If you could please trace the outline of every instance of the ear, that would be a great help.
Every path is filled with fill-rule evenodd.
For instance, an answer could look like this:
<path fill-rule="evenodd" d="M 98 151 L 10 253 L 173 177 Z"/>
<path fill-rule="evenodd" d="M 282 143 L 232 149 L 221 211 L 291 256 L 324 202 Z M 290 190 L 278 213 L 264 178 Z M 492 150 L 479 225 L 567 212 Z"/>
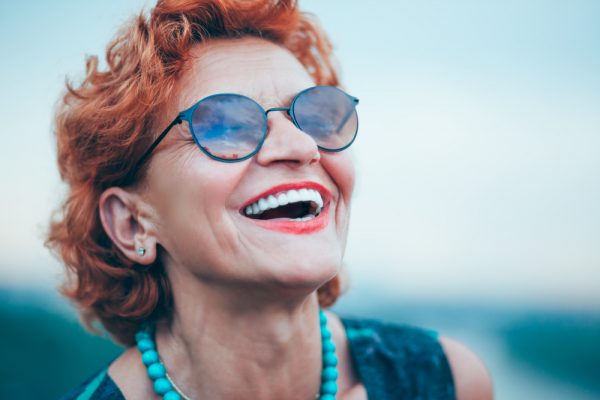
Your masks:
<path fill-rule="evenodd" d="M 157 240 L 154 225 L 149 217 L 151 213 L 140 212 L 148 207 L 138 194 L 131 192 L 119 187 L 111 187 L 103 192 L 99 200 L 99 213 L 104 230 L 113 242 L 129 260 L 139 264 L 150 265 L 155 261 Z M 146 251 L 143 255 L 137 252 L 140 247 Z"/>

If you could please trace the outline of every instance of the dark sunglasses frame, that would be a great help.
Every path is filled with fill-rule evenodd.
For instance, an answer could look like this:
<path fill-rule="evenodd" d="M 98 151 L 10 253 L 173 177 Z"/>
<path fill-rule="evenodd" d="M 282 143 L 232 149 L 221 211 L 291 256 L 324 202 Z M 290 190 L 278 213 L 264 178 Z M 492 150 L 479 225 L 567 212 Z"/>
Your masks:
<path fill-rule="evenodd" d="M 186 121 L 188 122 L 191 135 L 198 146 L 205 154 L 213 159 L 224 162 L 237 162 L 245 160 L 255 155 L 260 150 L 268 132 L 266 121 L 268 113 L 274 111 L 285 111 L 291 118 L 295 126 L 301 130 L 294 113 L 294 107 L 297 99 L 304 93 L 310 90 L 321 87 L 335 88 L 348 97 L 354 106 L 351 110 L 342 120 L 338 128 L 338 132 L 355 110 L 355 106 L 359 103 L 359 99 L 348 94 L 342 90 L 334 86 L 317 85 L 303 90 L 294 97 L 289 107 L 278 107 L 270 108 L 266 110 L 254 100 L 246 96 L 233 93 L 221 93 L 208 96 L 198 101 L 188 109 L 181 111 L 178 115 L 154 141 L 138 161 L 133 169 L 134 172 L 139 168 L 168 133 L 174 126 Z M 257 104 L 259 108 L 263 110 L 265 121 L 265 128 L 262 137 L 255 150 L 243 157 L 235 159 L 227 159 L 212 155 L 199 143 L 194 131 L 192 119 L 194 112 L 200 103 L 212 97 L 223 95 L 229 95 L 242 97 L 248 99 Z M 352 139 L 349 143 L 341 148 L 335 149 L 330 149 L 318 146 L 319 149 L 330 152 L 338 152 L 344 150 L 352 144 L 356 137 L 358 130 L 358 119 L 357 121 L 357 127 Z"/>

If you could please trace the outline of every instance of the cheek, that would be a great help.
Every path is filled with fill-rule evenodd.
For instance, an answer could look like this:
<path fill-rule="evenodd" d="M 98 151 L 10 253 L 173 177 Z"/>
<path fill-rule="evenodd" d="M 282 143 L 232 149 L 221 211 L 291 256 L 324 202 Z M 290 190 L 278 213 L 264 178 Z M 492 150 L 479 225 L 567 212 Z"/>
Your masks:
<path fill-rule="evenodd" d="M 338 188 L 340 195 L 336 209 L 336 224 L 338 234 L 341 240 L 342 254 L 344 254 L 347 240 L 350 216 L 350 207 L 355 184 L 355 159 L 353 154 L 347 149 L 341 152 L 322 154 L 321 163 L 324 167 L 334 183 Z"/>
<path fill-rule="evenodd" d="M 355 186 L 355 159 L 353 154 L 348 149 L 341 152 L 333 153 L 321 153 L 321 163 L 324 167 L 340 191 L 343 201 L 349 206 Z"/>
<path fill-rule="evenodd" d="M 189 156 L 184 155 L 155 170 L 150 186 L 153 193 L 153 200 L 157 207 L 161 225 L 172 235 L 179 236 L 189 234 L 193 231 L 210 230 L 212 226 L 218 223 L 228 205 L 229 198 L 242 176 L 243 165 L 228 164 L 212 160 L 203 155 L 193 154 Z M 175 227 L 180 232 L 172 232 Z"/>

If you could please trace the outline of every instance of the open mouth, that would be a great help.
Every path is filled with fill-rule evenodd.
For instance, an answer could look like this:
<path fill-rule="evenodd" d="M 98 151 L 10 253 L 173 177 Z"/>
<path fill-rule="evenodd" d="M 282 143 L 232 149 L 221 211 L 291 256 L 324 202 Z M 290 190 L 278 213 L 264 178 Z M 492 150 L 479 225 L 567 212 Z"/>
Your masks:
<path fill-rule="evenodd" d="M 287 234 L 303 235 L 310 234 L 325 230 L 330 221 L 329 212 L 331 201 L 331 192 L 325 187 L 315 182 L 309 181 L 288 183 L 275 186 L 248 200 L 238 213 L 247 218 L 251 223 L 264 229 L 276 231 Z"/>
<path fill-rule="evenodd" d="M 319 222 L 322 218 L 318 218 L 324 211 L 327 211 L 331 197 L 329 191 L 321 185 L 313 182 L 303 182 L 289 183 L 275 186 L 267 190 L 248 201 L 240 210 L 240 214 L 247 218 L 253 219 L 262 226 L 286 226 L 293 230 L 288 224 L 290 222 L 300 222 L 313 220 L 317 218 Z M 298 226 L 302 225 L 304 230 L 315 224 L 298 224 Z M 270 220 L 274 222 L 265 222 Z"/>
<path fill-rule="evenodd" d="M 243 213 L 248 217 L 254 219 L 266 220 L 282 218 L 301 221 L 305 221 L 314 218 L 320 214 L 320 208 L 316 202 L 308 201 L 302 201 L 300 202 L 292 203 L 263 211 L 257 214 L 250 214 L 250 215 Z"/>

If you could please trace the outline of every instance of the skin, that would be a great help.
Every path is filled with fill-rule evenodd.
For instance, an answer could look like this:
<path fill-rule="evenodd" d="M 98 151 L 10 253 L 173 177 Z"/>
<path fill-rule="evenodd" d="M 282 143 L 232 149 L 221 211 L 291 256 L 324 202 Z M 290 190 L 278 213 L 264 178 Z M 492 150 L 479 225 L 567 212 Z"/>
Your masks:
<path fill-rule="evenodd" d="M 313 399 L 320 389 L 321 341 L 317 315 L 316 289 L 340 272 L 346 244 L 351 200 L 355 179 L 353 156 L 350 149 L 336 153 L 320 152 L 313 139 L 296 128 L 285 112 L 273 112 L 268 115 L 268 134 L 260 151 L 250 159 L 235 163 L 225 163 L 213 160 L 203 154 L 191 138 L 186 124 L 176 126 L 153 152 L 146 181 L 134 189 L 109 188 L 100 197 L 100 216 L 107 234 L 126 256 L 137 263 L 149 266 L 160 256 L 173 289 L 175 307 L 172 325 L 159 324 L 155 333 L 159 352 L 171 377 L 187 396 L 196 399 Z M 254 99 L 265 108 L 288 106 L 293 95 L 315 84 L 300 62 L 287 50 L 262 39 L 245 37 L 241 39 L 216 39 L 196 45 L 160 122 L 165 127 L 178 112 L 187 108 L 200 99 L 215 93 L 239 93 Z M 278 184 L 305 180 L 317 181 L 331 192 L 330 222 L 324 230 L 310 234 L 296 235 L 268 230 L 253 224 L 238 211 L 250 197 Z M 157 399 L 136 348 L 124 352 L 109 368 L 109 374 L 127 398 Z M 339 359 L 338 398 L 349 400 L 366 399 L 366 393 L 353 370 L 343 326 L 336 315 L 326 311 Z M 451 354 L 464 354 L 460 347 L 450 345 Z M 135 253 L 139 245 L 147 249 L 144 257 Z"/>
<path fill-rule="evenodd" d="M 451 338 L 444 336 L 440 336 L 439 340 L 446 355 L 451 368 L 455 387 L 456 397 L 459 400 L 492 400 L 494 397 L 491 376 L 488 370 L 482 361 L 478 358 L 476 354 L 463 344 Z"/>

